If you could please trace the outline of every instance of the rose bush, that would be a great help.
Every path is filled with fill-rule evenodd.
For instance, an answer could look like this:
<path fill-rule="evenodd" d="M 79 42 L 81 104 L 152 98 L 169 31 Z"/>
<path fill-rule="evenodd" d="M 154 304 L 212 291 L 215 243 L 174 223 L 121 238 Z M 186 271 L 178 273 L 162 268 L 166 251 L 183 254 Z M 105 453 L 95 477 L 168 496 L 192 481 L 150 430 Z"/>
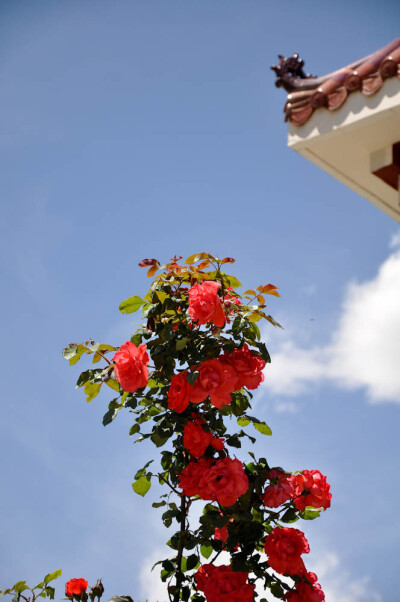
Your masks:
<path fill-rule="evenodd" d="M 233 276 L 225 273 L 225 265 L 235 262 L 230 256 L 220 260 L 205 252 L 187 258 L 183 265 L 179 256 L 162 266 L 155 258 L 139 262 L 153 280 L 149 292 L 142 298 L 136 295 L 121 302 L 120 311 L 128 315 L 142 308 L 144 322 L 128 341 L 117 347 L 93 341 L 66 346 L 64 355 L 71 365 L 91 354 L 95 364 L 103 360 L 106 364 L 83 371 L 76 385 L 84 390 L 88 402 L 93 400 L 105 384 L 116 393 L 102 420 L 106 426 L 124 409 L 132 414 L 130 433 L 138 442 L 151 441 L 160 451 L 159 467 L 153 468 L 154 457 L 137 471 L 132 486 L 137 494 L 145 496 L 155 480 L 169 491 L 152 505 L 161 511 L 161 518 L 166 527 L 177 526 L 169 540 L 170 557 L 159 561 L 162 581 L 166 582 L 170 601 L 219 602 L 250 602 L 257 597 L 255 585 L 258 580 L 271 596 L 291 602 L 322 602 L 324 595 L 315 575 L 306 570 L 302 556 L 309 551 L 309 545 L 302 531 L 288 525 L 300 519 L 314 519 L 332 503 L 330 489 L 325 477 L 316 469 L 293 473 L 269 465 L 267 460 L 241 450 L 244 441 L 255 443 L 254 434 L 272 435 L 269 425 L 251 414 L 252 392 L 264 381 L 264 373 L 270 357 L 257 324 L 262 318 L 274 326 L 280 326 L 266 310 L 266 295 L 279 296 L 275 285 L 267 284 L 239 293 L 241 283 Z M 203 505 L 198 527 L 190 526 L 190 510 L 194 502 Z M 219 566 L 215 563 L 223 550 L 231 556 L 229 566 Z"/>

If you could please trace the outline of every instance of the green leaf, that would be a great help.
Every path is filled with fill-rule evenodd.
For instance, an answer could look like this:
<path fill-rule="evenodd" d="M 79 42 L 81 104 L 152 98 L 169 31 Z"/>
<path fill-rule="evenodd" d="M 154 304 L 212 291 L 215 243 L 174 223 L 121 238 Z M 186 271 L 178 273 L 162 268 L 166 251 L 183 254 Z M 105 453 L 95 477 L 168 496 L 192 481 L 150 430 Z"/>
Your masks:
<path fill-rule="evenodd" d="M 157 447 L 161 447 L 166 443 L 170 436 L 169 434 L 164 436 L 158 432 L 156 431 L 151 434 L 151 439 L 156 446 Z"/>
<path fill-rule="evenodd" d="M 297 512 L 294 508 L 289 508 L 283 515 L 280 520 L 283 522 L 287 523 L 291 523 L 296 522 L 299 518 Z"/>
<path fill-rule="evenodd" d="M 185 348 L 189 339 L 188 337 L 184 337 L 176 342 L 176 350 L 179 351 Z"/>
<path fill-rule="evenodd" d="M 146 476 L 141 476 L 138 480 L 133 483 L 132 482 L 132 487 L 135 492 L 143 497 L 144 497 L 149 490 L 151 486 L 151 480 L 148 480 Z"/>
<path fill-rule="evenodd" d="M 13 587 L 12 590 L 16 592 L 16 593 L 20 593 L 30 588 L 27 585 L 25 580 L 17 582 Z"/>
<path fill-rule="evenodd" d="M 234 320 L 232 326 L 232 331 L 235 338 L 238 338 L 241 331 L 245 328 L 246 324 L 246 320 L 242 317 L 241 316 L 237 316 Z"/>
<path fill-rule="evenodd" d="M 109 424 L 114 420 L 118 413 L 121 408 L 117 407 L 118 408 L 111 408 L 104 414 L 102 422 L 103 426 L 107 426 Z"/>
<path fill-rule="evenodd" d="M 261 342 L 256 342 L 255 344 L 257 347 L 259 351 L 261 356 L 266 362 L 267 363 L 271 363 L 271 358 L 267 349 L 265 343 Z"/>
<path fill-rule="evenodd" d="M 136 423 L 130 428 L 129 433 L 130 436 L 139 432 L 140 430 L 140 425 Z"/>
<path fill-rule="evenodd" d="M 271 593 L 277 598 L 282 599 L 284 596 L 284 592 L 280 584 L 276 582 L 274 582 L 269 585 Z"/>
<path fill-rule="evenodd" d="M 163 303 L 168 296 L 169 295 L 165 292 L 160 290 L 157 290 L 155 294 L 157 297 L 159 301 L 159 302 Z"/>
<path fill-rule="evenodd" d="M 43 595 L 43 597 L 48 597 L 52 600 L 54 600 L 55 590 L 55 588 L 51 586 L 47 586 L 44 591 L 41 595 Z"/>
<path fill-rule="evenodd" d="M 152 503 L 152 507 L 157 508 L 161 507 L 166 505 L 166 501 L 164 500 L 160 502 L 156 502 Z"/>
<path fill-rule="evenodd" d="M 265 435 L 271 436 L 272 434 L 272 432 L 270 428 L 265 422 L 261 422 L 257 423 L 253 422 L 253 425 L 256 430 Z"/>
<path fill-rule="evenodd" d="M 65 359 L 69 360 L 75 356 L 77 352 L 79 346 L 76 344 L 68 344 L 62 351 L 62 353 Z"/>
<path fill-rule="evenodd" d="M 58 578 L 62 575 L 62 569 L 59 569 L 55 571 L 46 575 L 43 580 L 46 585 L 52 581 Z"/>
<path fill-rule="evenodd" d="M 224 274 L 223 273 L 223 277 L 225 281 L 227 281 L 230 287 L 235 288 L 241 287 L 241 284 L 236 277 L 230 275 Z"/>
<path fill-rule="evenodd" d="M 119 393 L 120 391 L 120 386 L 117 380 L 110 378 L 105 381 L 106 385 L 108 385 L 110 388 Z"/>
<path fill-rule="evenodd" d="M 88 350 L 86 346 L 82 345 L 71 344 L 62 350 L 63 356 L 68 360 L 70 365 L 76 364 L 84 353 Z"/>
<path fill-rule="evenodd" d="M 1 597 L 10 593 L 11 593 L 11 589 L 2 589 L 4 590 L 0 590 L 0 597 Z"/>
<path fill-rule="evenodd" d="M 313 520 L 319 517 L 321 511 L 312 507 L 307 507 L 301 512 L 300 513 L 300 517 L 305 520 Z"/>
<path fill-rule="evenodd" d="M 128 314 L 136 312 L 141 306 L 145 304 L 145 301 L 138 296 L 137 295 L 135 296 L 129 297 L 129 298 L 125 300 L 120 304 L 119 309 L 121 313 Z"/>
<path fill-rule="evenodd" d="M 133 334 L 130 339 L 130 341 L 138 347 L 141 343 L 142 339 L 142 335 L 139 331 L 139 333 Z"/>
<path fill-rule="evenodd" d="M 195 554 L 191 554 L 187 559 L 187 570 L 191 570 L 195 568 L 199 565 L 200 560 L 198 556 Z"/>
<path fill-rule="evenodd" d="M 187 265 L 195 263 L 201 258 L 202 254 L 201 253 L 199 254 L 194 254 L 190 256 L 185 260 L 185 264 L 187 264 Z"/>
<path fill-rule="evenodd" d="M 87 397 L 86 396 L 86 401 L 89 403 L 91 401 L 97 396 L 99 392 L 101 387 L 101 383 L 92 383 L 88 382 L 84 387 L 84 391 Z"/>
<path fill-rule="evenodd" d="M 246 426 L 251 422 L 250 419 L 245 416 L 244 416 L 237 418 L 237 424 L 240 426 Z"/>
<path fill-rule="evenodd" d="M 252 311 L 248 316 L 248 320 L 249 318 L 250 322 L 254 323 L 260 320 L 261 320 L 262 316 L 259 312 L 255 311 Z"/>
<path fill-rule="evenodd" d="M 200 553 L 201 551 L 202 556 L 208 559 L 213 552 L 213 550 L 212 546 L 203 544 L 200 548 Z"/>
<path fill-rule="evenodd" d="M 186 376 L 187 380 L 187 381 L 189 384 L 189 385 L 193 386 L 199 374 L 199 371 L 195 370 L 191 370 L 193 371 L 188 372 Z"/>

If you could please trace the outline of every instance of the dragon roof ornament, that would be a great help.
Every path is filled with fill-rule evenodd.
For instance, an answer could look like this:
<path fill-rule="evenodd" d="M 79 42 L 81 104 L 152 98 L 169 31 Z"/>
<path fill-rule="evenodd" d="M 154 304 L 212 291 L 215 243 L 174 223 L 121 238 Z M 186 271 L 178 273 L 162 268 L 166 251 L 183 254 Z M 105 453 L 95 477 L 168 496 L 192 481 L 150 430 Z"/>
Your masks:
<path fill-rule="evenodd" d="M 386 79 L 393 77 L 400 79 L 400 37 L 370 55 L 347 66 L 321 77 L 306 74 L 303 69 L 305 63 L 296 52 L 290 58 L 278 54 L 279 64 L 271 67 L 276 74 L 276 86 L 285 88 L 288 93 L 287 101 L 284 108 L 285 116 L 285 121 L 290 121 L 293 125 L 300 126 L 306 123 L 316 109 L 323 108 L 332 111 L 341 107 L 345 102 L 349 94 L 358 90 L 366 96 L 372 95 L 380 89 Z"/>

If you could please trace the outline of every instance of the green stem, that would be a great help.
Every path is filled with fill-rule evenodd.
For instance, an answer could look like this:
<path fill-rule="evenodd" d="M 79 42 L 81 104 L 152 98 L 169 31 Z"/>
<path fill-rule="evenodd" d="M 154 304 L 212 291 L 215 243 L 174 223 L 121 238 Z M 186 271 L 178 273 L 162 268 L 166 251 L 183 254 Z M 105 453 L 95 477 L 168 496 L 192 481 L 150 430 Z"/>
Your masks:
<path fill-rule="evenodd" d="M 181 566 L 183 554 L 185 536 L 186 516 L 187 512 L 186 503 L 186 496 L 182 495 L 181 501 L 181 505 L 180 509 L 181 513 L 180 534 L 178 551 L 177 558 L 177 569 L 178 573 L 176 579 L 176 590 L 174 595 L 173 602 L 179 602 L 180 597 L 181 585 L 182 581 L 181 572 Z"/>

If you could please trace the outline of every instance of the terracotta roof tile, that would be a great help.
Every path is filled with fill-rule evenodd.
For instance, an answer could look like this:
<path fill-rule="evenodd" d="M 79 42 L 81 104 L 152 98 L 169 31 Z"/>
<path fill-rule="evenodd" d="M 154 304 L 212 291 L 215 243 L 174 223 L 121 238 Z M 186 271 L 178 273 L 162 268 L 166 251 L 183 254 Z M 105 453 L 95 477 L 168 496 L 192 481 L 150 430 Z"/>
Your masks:
<path fill-rule="evenodd" d="M 276 86 L 285 88 L 288 93 L 287 101 L 284 108 L 285 120 L 297 126 L 303 125 L 311 116 L 316 109 L 323 108 L 330 111 L 336 110 L 344 104 L 349 94 L 358 90 L 365 96 L 373 95 L 381 88 L 385 80 L 392 77 L 397 77 L 400 81 L 400 37 L 380 49 L 364 58 L 338 70 L 321 77 L 305 74 L 303 70 L 304 61 L 300 59 L 297 53 L 290 57 L 279 56 L 280 61 L 278 65 L 271 67 L 277 75 Z"/>

